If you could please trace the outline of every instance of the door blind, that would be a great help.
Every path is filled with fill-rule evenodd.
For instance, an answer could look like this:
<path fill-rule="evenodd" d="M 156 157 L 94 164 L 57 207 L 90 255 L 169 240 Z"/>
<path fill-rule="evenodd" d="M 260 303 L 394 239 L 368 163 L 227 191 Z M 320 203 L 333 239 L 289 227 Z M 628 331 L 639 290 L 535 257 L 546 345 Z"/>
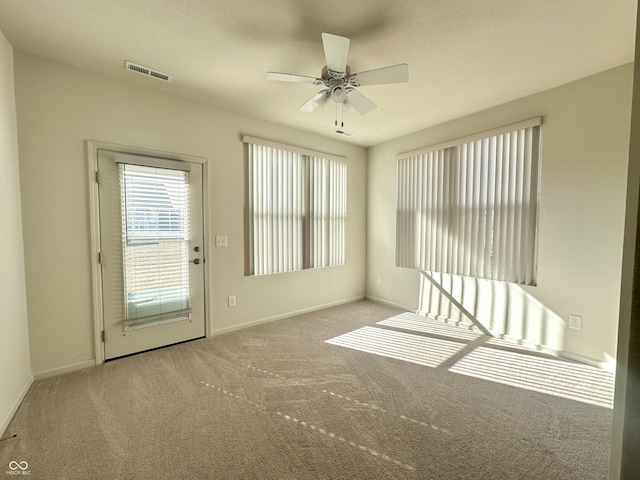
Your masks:
<path fill-rule="evenodd" d="M 189 277 L 189 192 L 187 171 L 119 163 L 120 178 L 125 316 L 125 326 L 138 326 L 142 324 L 186 317 L 190 312 Z"/>

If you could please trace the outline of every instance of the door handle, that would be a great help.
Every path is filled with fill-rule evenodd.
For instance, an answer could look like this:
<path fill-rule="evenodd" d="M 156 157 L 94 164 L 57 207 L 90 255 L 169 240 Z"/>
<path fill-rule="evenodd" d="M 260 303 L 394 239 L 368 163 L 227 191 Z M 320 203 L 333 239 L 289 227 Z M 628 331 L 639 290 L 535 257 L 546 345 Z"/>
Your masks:
<path fill-rule="evenodd" d="M 193 263 L 197 265 L 200 264 L 200 260 L 199 258 L 195 258 L 195 259 L 189 262 L 189 263 Z"/>

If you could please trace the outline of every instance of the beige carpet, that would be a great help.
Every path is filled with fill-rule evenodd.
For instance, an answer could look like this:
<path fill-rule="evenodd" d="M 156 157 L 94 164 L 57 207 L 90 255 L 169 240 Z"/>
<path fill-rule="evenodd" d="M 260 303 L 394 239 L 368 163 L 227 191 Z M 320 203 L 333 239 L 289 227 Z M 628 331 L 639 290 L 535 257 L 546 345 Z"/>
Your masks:
<path fill-rule="evenodd" d="M 611 418 L 611 376 L 590 367 L 517 350 L 487 337 L 364 300 L 212 338 L 199 340 L 109 362 L 101 366 L 35 383 L 3 437 L 16 436 L 0 442 L 0 474 L 14 479 L 26 461 L 32 479 L 519 479 L 607 479 Z"/>

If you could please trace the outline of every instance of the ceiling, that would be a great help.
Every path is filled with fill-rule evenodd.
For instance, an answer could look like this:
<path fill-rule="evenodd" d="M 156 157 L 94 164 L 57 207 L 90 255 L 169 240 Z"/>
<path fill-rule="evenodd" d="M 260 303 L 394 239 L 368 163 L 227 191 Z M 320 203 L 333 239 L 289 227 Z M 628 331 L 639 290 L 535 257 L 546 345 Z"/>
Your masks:
<path fill-rule="evenodd" d="M 1 0 L 0 5 L 0 28 L 15 48 L 132 83 L 201 101 L 215 106 L 364 146 L 370 146 L 633 61 L 637 0 L 347 0 Z M 363 117 L 352 109 L 344 114 L 344 129 L 355 134 L 348 139 L 334 134 L 335 107 L 304 114 L 296 110 L 321 88 L 313 85 L 266 81 L 267 70 L 319 77 L 325 63 L 321 35 L 322 31 L 344 36 L 351 40 L 348 62 L 353 73 L 400 63 L 409 63 L 409 83 L 360 87 L 360 91 L 379 106 Z M 174 76 L 170 85 L 124 70 L 126 59 Z"/>

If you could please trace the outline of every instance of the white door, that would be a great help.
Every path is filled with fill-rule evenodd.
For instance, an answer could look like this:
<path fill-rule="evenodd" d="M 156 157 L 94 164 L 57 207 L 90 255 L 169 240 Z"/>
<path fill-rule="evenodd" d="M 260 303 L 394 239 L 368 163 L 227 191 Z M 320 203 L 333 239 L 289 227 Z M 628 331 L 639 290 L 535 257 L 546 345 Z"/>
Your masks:
<path fill-rule="evenodd" d="M 98 150 L 100 237 L 100 262 L 102 282 L 105 360 L 205 336 L 203 215 L 202 210 L 202 164 L 120 153 L 106 150 Z"/>

